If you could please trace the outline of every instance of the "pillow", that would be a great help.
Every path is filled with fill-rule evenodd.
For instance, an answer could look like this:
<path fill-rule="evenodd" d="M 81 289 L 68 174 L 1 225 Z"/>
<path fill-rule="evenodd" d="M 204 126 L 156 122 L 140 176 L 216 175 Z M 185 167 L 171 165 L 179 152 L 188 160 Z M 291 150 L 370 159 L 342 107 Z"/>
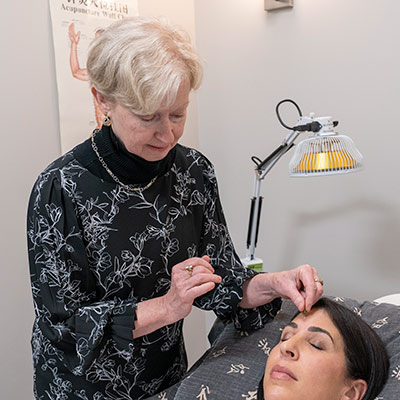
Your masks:
<path fill-rule="evenodd" d="M 296 312 L 296 308 L 290 300 L 284 300 L 280 311 L 273 321 L 267 323 L 264 328 L 250 333 L 246 336 L 237 331 L 231 323 L 227 325 L 211 347 L 203 356 L 188 372 L 180 382 L 163 392 L 150 398 L 152 399 L 175 400 L 236 400 L 256 400 L 258 385 L 264 373 L 265 365 L 270 351 L 279 341 L 282 329 L 290 320 Z M 384 388 L 376 400 L 398 400 L 400 392 L 400 306 L 382 303 L 364 302 L 337 297 L 333 299 L 357 313 L 369 324 L 373 327 L 386 345 L 390 360 L 389 378 Z"/>

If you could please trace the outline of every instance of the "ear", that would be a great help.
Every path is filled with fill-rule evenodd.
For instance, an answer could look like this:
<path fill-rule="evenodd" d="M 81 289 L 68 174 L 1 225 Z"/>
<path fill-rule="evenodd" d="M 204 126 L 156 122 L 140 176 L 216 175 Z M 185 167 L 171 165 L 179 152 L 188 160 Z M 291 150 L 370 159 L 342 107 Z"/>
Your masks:
<path fill-rule="evenodd" d="M 357 379 L 359 380 L 355 380 L 351 381 L 349 385 L 346 389 L 344 393 L 341 398 L 341 400 L 362 400 L 363 397 L 367 390 L 368 385 L 367 385 L 366 381 L 365 381 L 361 379 Z"/>
<path fill-rule="evenodd" d="M 91 91 L 101 111 L 104 115 L 109 115 L 110 109 L 111 111 L 111 103 L 105 99 L 104 95 L 98 91 L 93 87 L 91 87 Z"/>

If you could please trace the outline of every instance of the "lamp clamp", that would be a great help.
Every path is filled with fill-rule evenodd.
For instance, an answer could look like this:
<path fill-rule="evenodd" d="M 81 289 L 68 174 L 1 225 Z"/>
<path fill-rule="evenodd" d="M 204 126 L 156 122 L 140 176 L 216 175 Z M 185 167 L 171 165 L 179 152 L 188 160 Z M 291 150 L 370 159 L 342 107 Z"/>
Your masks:
<path fill-rule="evenodd" d="M 298 124 L 292 129 L 300 132 L 312 132 L 318 134 L 324 134 L 324 133 L 332 135 L 334 133 L 333 130 L 338 124 L 340 122 L 332 120 L 332 117 L 322 117 L 314 118 L 314 114 L 312 112 L 309 117 L 301 117 Z"/>

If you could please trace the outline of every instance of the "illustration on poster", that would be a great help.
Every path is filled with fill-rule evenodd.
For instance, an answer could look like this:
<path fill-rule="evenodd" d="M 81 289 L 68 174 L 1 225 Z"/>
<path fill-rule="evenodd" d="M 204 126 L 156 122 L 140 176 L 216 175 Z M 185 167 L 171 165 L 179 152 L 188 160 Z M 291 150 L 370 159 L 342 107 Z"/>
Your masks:
<path fill-rule="evenodd" d="M 87 82 L 89 80 L 86 68 L 81 68 L 78 57 L 78 46 L 80 39 L 80 31 L 75 32 L 75 24 L 71 23 L 69 26 L 68 31 L 71 44 L 70 51 L 70 66 L 73 77 L 79 80 Z M 100 129 L 101 127 L 104 116 L 100 109 L 96 99 L 93 95 L 93 101 L 95 113 L 96 123 L 96 129 Z M 98 37 L 105 29 L 98 29 L 95 33 L 95 37 Z"/>

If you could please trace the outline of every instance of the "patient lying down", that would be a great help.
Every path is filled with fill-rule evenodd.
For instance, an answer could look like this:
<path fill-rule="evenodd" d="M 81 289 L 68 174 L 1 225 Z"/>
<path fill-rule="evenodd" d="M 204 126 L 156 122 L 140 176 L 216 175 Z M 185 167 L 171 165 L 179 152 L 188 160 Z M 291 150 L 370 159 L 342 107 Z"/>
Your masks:
<path fill-rule="evenodd" d="M 374 400 L 381 390 L 387 379 L 389 364 L 388 357 L 384 346 L 377 334 L 354 312 L 329 299 L 322 298 L 315 304 L 310 312 L 306 314 L 299 314 L 283 329 L 280 341 L 271 351 L 266 367 L 264 377 L 259 386 L 258 399 L 277 400 Z"/>

